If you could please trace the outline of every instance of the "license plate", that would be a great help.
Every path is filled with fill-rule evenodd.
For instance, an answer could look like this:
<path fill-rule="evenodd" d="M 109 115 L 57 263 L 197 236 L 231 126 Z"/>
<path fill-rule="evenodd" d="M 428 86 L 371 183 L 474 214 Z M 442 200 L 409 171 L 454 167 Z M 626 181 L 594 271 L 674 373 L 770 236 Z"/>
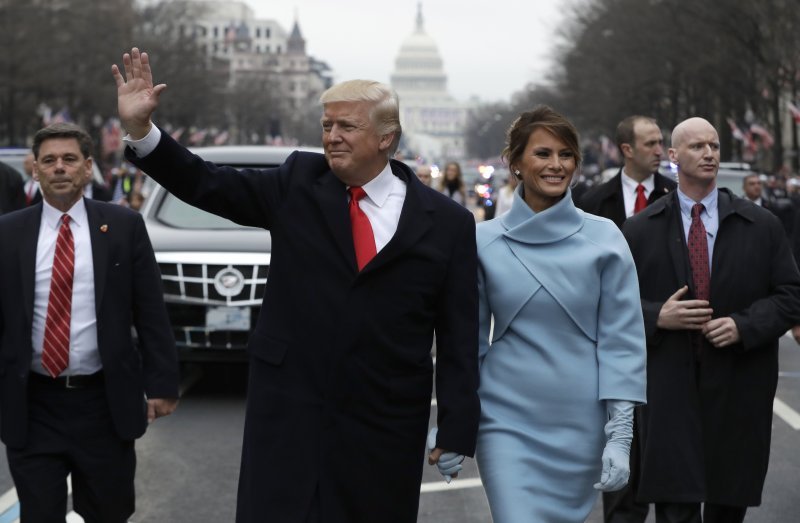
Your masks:
<path fill-rule="evenodd" d="M 208 307 L 206 315 L 206 328 L 210 331 L 218 331 L 222 330 L 235 331 L 249 331 L 251 323 L 251 309 L 248 307 L 230 307 L 220 306 L 218 307 Z"/>

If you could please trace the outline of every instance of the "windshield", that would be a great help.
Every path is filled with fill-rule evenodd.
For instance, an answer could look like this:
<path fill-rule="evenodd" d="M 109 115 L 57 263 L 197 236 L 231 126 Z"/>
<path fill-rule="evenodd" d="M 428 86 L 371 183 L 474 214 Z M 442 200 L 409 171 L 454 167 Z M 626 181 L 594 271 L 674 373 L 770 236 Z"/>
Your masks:
<path fill-rule="evenodd" d="M 157 219 L 166 225 L 174 228 L 195 229 L 239 229 L 248 228 L 237 224 L 229 220 L 212 214 L 190 205 L 180 200 L 170 193 L 166 192 L 159 207 L 156 215 Z"/>

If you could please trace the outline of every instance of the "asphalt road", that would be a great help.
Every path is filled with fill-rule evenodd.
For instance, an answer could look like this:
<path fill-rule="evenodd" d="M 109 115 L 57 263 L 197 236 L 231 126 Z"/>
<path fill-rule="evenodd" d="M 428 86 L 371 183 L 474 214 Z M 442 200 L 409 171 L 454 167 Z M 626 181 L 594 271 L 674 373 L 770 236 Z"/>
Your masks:
<path fill-rule="evenodd" d="M 188 389 L 174 415 L 156 421 L 138 442 L 137 511 L 132 519 L 134 523 L 223 523 L 233 522 L 244 413 L 244 373 L 229 369 L 208 372 Z M 781 342 L 781 374 L 778 393 L 780 415 L 775 414 L 771 462 L 761 507 L 750 509 L 746 521 L 750 523 L 793 523 L 800 520 L 800 411 L 800 348 L 786 336 Z M 435 468 L 425 466 L 418 522 L 423 523 L 484 523 L 492 521 L 474 462 L 468 459 L 460 476 L 449 485 L 443 483 Z M 0 523 L 14 523 L 18 507 L 3 452 L 0 458 Z M 587 521 L 593 523 L 602 522 L 599 503 Z M 67 521 L 77 523 L 80 519 L 73 515 Z M 435 403 L 431 415 L 435 420 Z"/>

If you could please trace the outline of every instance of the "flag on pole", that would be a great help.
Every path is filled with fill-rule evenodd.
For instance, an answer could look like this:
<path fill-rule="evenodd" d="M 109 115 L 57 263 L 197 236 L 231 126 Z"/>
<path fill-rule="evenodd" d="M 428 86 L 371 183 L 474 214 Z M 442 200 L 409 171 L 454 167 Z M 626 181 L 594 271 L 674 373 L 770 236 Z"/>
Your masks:
<path fill-rule="evenodd" d="M 787 101 L 787 106 L 791 114 L 795 124 L 800 124 L 800 108 L 799 108 L 790 101 Z"/>
<path fill-rule="evenodd" d="M 765 148 L 771 148 L 774 144 L 774 139 L 767 129 L 762 126 L 758 124 L 753 123 L 750 127 L 750 131 L 754 134 L 760 137 L 762 144 Z"/>
<path fill-rule="evenodd" d="M 102 128 L 101 131 L 101 140 L 102 154 L 105 156 L 117 152 L 122 147 L 121 130 L 120 120 L 111 117 Z"/>
<path fill-rule="evenodd" d="M 227 130 L 220 133 L 214 138 L 213 143 L 216 145 L 222 145 L 226 143 L 229 137 L 229 134 Z"/>
<path fill-rule="evenodd" d="M 733 138 L 741 142 L 745 142 L 745 135 L 732 118 L 727 118 L 727 122 L 731 130 Z"/>

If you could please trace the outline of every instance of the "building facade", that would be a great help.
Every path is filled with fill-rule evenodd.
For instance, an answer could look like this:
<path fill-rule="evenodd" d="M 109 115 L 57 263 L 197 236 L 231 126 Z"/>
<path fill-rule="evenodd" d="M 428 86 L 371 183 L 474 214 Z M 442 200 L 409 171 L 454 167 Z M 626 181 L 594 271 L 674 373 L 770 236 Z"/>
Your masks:
<path fill-rule="evenodd" d="M 391 85 L 397 92 L 401 101 L 401 123 L 404 135 L 404 148 L 429 163 L 463 159 L 465 155 L 465 131 L 469 106 L 456 100 L 447 91 L 447 77 L 437 44 L 425 31 L 421 2 L 418 7 L 414 32 L 403 41 L 395 62 L 395 67 L 390 80 Z"/>

